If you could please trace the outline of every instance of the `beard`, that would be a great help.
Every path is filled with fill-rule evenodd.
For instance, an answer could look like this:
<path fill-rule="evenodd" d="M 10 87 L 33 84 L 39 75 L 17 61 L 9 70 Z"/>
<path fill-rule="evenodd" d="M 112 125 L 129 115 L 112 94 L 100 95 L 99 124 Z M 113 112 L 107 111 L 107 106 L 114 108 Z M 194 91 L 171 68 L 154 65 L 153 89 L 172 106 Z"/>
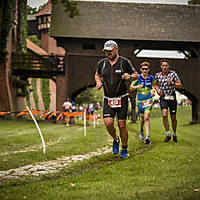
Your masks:
<path fill-rule="evenodd" d="M 117 56 L 117 54 L 110 54 L 112 55 L 108 55 L 107 58 L 110 60 L 114 60 Z"/>

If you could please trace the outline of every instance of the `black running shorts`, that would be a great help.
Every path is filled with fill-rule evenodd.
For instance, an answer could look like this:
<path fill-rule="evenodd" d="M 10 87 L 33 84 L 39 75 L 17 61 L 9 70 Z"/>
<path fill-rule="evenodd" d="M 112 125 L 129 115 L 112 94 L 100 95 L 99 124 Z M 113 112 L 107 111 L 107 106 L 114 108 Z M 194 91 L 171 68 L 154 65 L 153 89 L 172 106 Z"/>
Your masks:
<path fill-rule="evenodd" d="M 170 113 L 171 114 L 176 114 L 177 108 L 177 101 L 175 100 L 168 100 L 160 99 L 160 104 L 161 112 L 163 109 L 167 109 L 167 111 L 169 107 Z"/>
<path fill-rule="evenodd" d="M 126 96 L 121 98 L 121 107 L 119 108 L 111 108 L 108 104 L 108 99 L 104 98 L 103 116 L 103 118 L 110 117 L 114 118 L 117 113 L 117 119 L 120 120 L 126 120 L 127 116 L 128 106 L 128 96 Z"/>

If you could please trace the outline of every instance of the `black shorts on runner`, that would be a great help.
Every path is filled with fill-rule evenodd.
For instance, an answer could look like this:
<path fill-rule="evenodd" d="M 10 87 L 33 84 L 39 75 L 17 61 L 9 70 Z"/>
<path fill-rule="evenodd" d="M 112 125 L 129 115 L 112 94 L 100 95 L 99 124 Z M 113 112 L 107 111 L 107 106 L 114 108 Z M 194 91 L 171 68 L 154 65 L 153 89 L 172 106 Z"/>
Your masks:
<path fill-rule="evenodd" d="M 161 112 L 163 109 L 167 109 L 167 111 L 169 107 L 170 113 L 171 114 L 176 114 L 177 108 L 177 101 L 175 100 L 168 100 L 160 99 L 160 104 Z"/>
<path fill-rule="evenodd" d="M 121 100 L 121 107 L 119 108 L 111 108 L 108 104 L 108 99 L 104 98 L 103 116 L 103 118 L 111 117 L 114 118 L 117 113 L 117 119 L 120 120 L 125 120 L 127 119 L 128 103 L 128 96 L 125 97 L 122 97 Z"/>

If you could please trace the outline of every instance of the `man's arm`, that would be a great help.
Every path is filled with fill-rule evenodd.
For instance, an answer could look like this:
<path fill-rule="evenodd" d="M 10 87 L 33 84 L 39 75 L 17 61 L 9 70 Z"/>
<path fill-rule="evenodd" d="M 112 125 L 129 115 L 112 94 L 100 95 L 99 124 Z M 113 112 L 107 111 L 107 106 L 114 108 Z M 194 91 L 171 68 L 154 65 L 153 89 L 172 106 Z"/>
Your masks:
<path fill-rule="evenodd" d="M 156 91 L 159 96 L 162 96 L 163 95 L 161 91 L 159 89 L 159 83 L 156 81 L 154 85 L 153 86 L 153 87 Z"/>
<path fill-rule="evenodd" d="M 96 72 L 95 76 L 96 88 L 97 90 L 101 89 L 102 85 L 102 79 L 100 75 Z"/>
<path fill-rule="evenodd" d="M 138 73 L 136 71 L 131 74 L 131 75 L 127 73 L 125 73 L 122 75 L 122 79 L 133 81 L 137 79 L 138 77 Z"/>
<path fill-rule="evenodd" d="M 168 78 L 167 81 L 170 85 L 173 85 L 177 88 L 182 88 L 182 85 L 180 80 L 174 81 L 172 81 L 172 80 Z"/>
<path fill-rule="evenodd" d="M 126 59 L 125 60 L 123 67 L 124 70 L 122 70 L 124 74 L 122 75 L 122 79 L 133 81 L 137 79 L 138 79 L 138 74 L 134 67 L 133 66 L 130 60 Z"/>
<path fill-rule="evenodd" d="M 142 85 L 131 85 L 129 89 L 131 90 L 129 91 L 133 91 L 139 89 L 140 89 L 144 86 Z"/>
<path fill-rule="evenodd" d="M 135 70 L 135 72 L 131 74 L 131 79 L 132 81 L 138 79 L 138 74 Z"/>
<path fill-rule="evenodd" d="M 175 87 L 181 89 L 182 88 L 182 84 L 180 80 L 177 80 L 174 84 Z"/>

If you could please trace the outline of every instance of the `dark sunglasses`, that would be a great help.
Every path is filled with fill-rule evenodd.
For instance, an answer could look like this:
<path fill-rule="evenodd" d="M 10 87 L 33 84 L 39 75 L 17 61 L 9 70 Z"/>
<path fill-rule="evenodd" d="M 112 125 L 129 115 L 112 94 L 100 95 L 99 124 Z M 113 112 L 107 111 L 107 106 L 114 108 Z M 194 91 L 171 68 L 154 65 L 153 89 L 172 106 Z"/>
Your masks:
<path fill-rule="evenodd" d="M 147 72 L 148 68 L 141 68 L 144 72 L 146 70 Z"/>
<path fill-rule="evenodd" d="M 105 50 L 104 53 L 108 53 L 112 52 L 112 50 Z"/>

